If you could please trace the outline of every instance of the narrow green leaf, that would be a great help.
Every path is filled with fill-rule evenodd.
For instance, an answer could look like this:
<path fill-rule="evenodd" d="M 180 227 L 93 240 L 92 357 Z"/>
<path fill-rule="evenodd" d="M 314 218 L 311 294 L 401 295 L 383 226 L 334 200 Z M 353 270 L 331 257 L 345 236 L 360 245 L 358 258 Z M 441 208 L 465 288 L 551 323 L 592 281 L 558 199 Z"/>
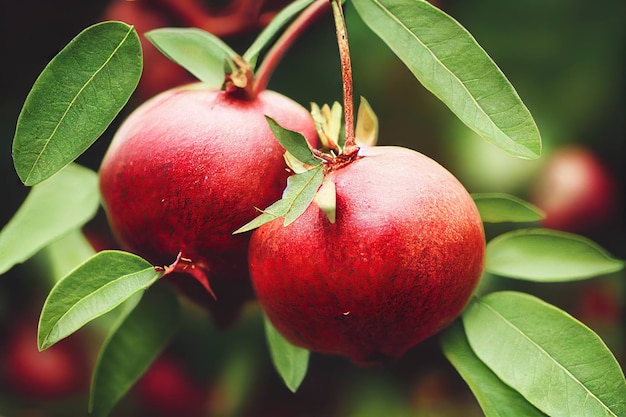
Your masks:
<path fill-rule="evenodd" d="M 238 229 L 233 234 L 243 233 L 254 229 L 277 218 L 284 217 L 284 227 L 297 219 L 306 209 L 313 200 L 324 179 L 323 169 L 321 165 L 307 171 L 290 176 L 287 180 L 287 186 L 283 193 L 283 197 L 264 210 L 261 214 L 250 222 Z"/>
<path fill-rule="evenodd" d="M 0 274 L 4 273 L 17 264 L 27 260 L 46 246 L 73 230 L 80 227 L 95 216 L 100 203 L 97 173 L 76 164 L 71 164 L 49 179 L 33 187 L 24 202 L 12 218 L 0 232 Z"/>
<path fill-rule="evenodd" d="M 271 358 L 276 370 L 281 377 L 288 388 L 295 393 L 304 379 L 307 372 L 310 353 L 307 349 L 295 346 L 288 341 L 276 330 L 267 317 L 264 318 L 265 327 L 265 331 Z"/>
<path fill-rule="evenodd" d="M 266 116 L 267 121 L 272 131 L 276 138 L 283 147 L 287 151 L 294 157 L 303 163 L 314 166 L 320 165 L 320 161 L 313 156 L 311 149 L 305 137 L 300 133 L 284 128 L 271 118 Z"/>
<path fill-rule="evenodd" d="M 112 310 L 134 294 L 149 287 L 163 274 L 142 258 L 126 252 L 107 250 L 98 253 L 79 266 L 58 282 L 51 290 L 44 304 L 40 319 L 38 333 L 38 345 L 40 350 L 45 349 L 76 331 L 89 322 Z"/>
<path fill-rule="evenodd" d="M 138 83 L 142 69 L 142 53 L 138 35 L 133 27 L 121 22 L 102 22 L 89 27 L 76 36 L 45 68 L 35 82 L 24 104 L 18 119 L 12 150 L 14 163 L 17 173 L 25 185 L 34 185 L 48 178 L 78 157 L 101 135 L 127 102 Z"/>
<path fill-rule="evenodd" d="M 166 286 L 156 285 L 148 291 L 135 294 L 136 300 L 128 299 L 130 303 L 118 322 L 110 332 L 99 353 L 92 380 L 89 404 L 90 412 L 99 417 L 107 416 L 111 410 L 145 372 L 167 344 L 177 327 L 180 317 L 180 306 L 175 292 Z"/>
<path fill-rule="evenodd" d="M 531 295 L 514 292 L 496 292 L 471 302 L 462 317 L 469 343 L 475 353 L 500 379 L 519 392 L 536 407 L 547 414 L 554 417 L 575 415 L 600 417 L 605 416 L 614 417 L 626 415 L 626 381 L 618 363 L 603 341 L 591 330 L 563 311 Z"/>
<path fill-rule="evenodd" d="M 206 83 L 213 88 L 220 88 L 224 82 L 225 76 L 225 63 L 237 55 L 224 41 L 210 33 L 198 28 L 158 28 L 145 33 L 146 38 L 171 60 L 180 65 L 200 80 Z"/>
<path fill-rule="evenodd" d="M 462 326 L 460 322 L 456 322 L 441 335 L 441 346 L 444 354 L 468 385 L 475 396 L 486 417 L 507 417 L 511 416 L 528 417 L 540 417 L 545 415 L 526 400 L 523 396 L 500 380 L 474 353 L 469 345 Z"/>
<path fill-rule="evenodd" d="M 352 3 L 361 18 L 390 48 L 405 64 L 425 87 L 446 104 L 457 117 L 470 128 L 489 141 L 506 151 L 519 157 L 533 159 L 541 155 L 541 139 L 535 122 L 513 87 L 502 72 L 466 29 L 445 13 L 424 0 L 359 0 Z"/>
<path fill-rule="evenodd" d="M 253 43 L 243 55 L 243 59 L 249 63 L 255 69 L 259 55 L 273 40 L 277 35 L 293 18 L 307 7 L 315 1 L 313 0 L 297 0 L 292 2 L 279 12 L 257 37 Z"/>
<path fill-rule="evenodd" d="M 515 196 L 501 193 L 475 193 L 471 195 L 480 213 L 483 222 L 493 223 L 508 222 L 536 222 L 541 220 L 546 216 L 541 209 Z"/>
<path fill-rule="evenodd" d="M 548 229 L 533 228 L 513 231 L 498 236 L 490 241 L 487 245 L 485 270 L 492 274 L 507 277 L 533 281 L 552 282 L 579 280 L 596 277 L 620 271 L 624 266 L 624 262 L 612 257 L 602 248 L 590 240 L 579 235 Z"/>

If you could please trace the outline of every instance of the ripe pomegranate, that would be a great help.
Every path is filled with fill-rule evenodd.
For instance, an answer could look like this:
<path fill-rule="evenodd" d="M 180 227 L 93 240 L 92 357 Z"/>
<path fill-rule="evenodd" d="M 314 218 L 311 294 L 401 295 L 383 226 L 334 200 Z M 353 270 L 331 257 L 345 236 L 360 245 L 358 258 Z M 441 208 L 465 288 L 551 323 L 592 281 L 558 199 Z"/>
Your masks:
<path fill-rule="evenodd" d="M 530 192 L 530 200 L 547 214 L 542 223 L 545 227 L 572 232 L 583 233 L 588 233 L 601 226 L 606 226 L 612 218 L 614 208 L 616 204 L 616 192 L 613 175 L 590 149 L 577 145 L 568 145 L 555 150 L 548 158 L 536 181 L 532 185 Z"/>
<path fill-rule="evenodd" d="M 163 92 L 137 108 L 121 125 L 103 159 L 99 174 L 103 202 L 110 226 L 124 249 L 138 254 L 156 265 L 169 265 L 180 255 L 175 271 L 187 273 L 171 278 L 191 297 L 203 303 L 212 311 L 216 324 L 225 325 L 236 317 L 242 303 L 253 296 L 247 268 L 247 250 L 249 235 L 232 235 L 233 231 L 258 215 L 254 207 L 265 207 L 280 197 L 288 176 L 283 158 L 284 150 L 273 135 L 265 117 L 269 116 L 288 128 L 300 132 L 315 145 L 317 137 L 314 121 L 306 109 L 283 95 L 267 90 L 252 94 L 247 90 L 231 86 L 221 91 L 210 90 L 198 83 Z M 209 292 L 198 291 L 197 283 L 191 277 L 202 283 Z"/>
<path fill-rule="evenodd" d="M 285 228 L 281 218 L 265 224 L 253 232 L 249 248 L 249 264 L 252 281 L 260 304 L 275 327 L 291 342 L 314 351 L 348 356 L 357 364 L 370 364 L 399 358 L 410 348 L 450 324 L 464 309 L 481 275 L 485 248 L 484 230 L 476 206 L 468 193 L 452 174 L 430 158 L 405 147 L 362 147 L 351 162 L 338 161 L 327 166 L 325 181 L 334 181 L 336 189 L 336 221 L 332 224 L 316 203 L 311 203 L 303 214 Z"/>

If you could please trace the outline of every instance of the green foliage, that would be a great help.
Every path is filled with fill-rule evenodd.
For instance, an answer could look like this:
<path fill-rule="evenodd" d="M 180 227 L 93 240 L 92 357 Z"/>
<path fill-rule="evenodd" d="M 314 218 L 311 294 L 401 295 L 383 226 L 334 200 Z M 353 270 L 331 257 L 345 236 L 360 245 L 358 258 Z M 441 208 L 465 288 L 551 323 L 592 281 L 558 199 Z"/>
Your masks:
<path fill-rule="evenodd" d="M 225 67 L 234 68 L 232 60 L 237 54 L 221 39 L 210 33 L 198 28 L 158 28 L 145 33 L 145 37 L 161 52 L 171 60 L 178 64 L 212 88 L 219 89 L 224 82 L 225 72 Z"/>
<path fill-rule="evenodd" d="M 546 216 L 541 209 L 515 196 L 501 193 L 473 193 L 472 197 L 480 213 L 483 222 L 491 223 L 514 222 L 536 222 L 541 220 Z"/>
<path fill-rule="evenodd" d="M 626 381 L 618 363 L 601 339 L 591 330 L 563 311 L 531 295 L 515 292 L 497 292 L 485 296 L 470 303 L 462 316 L 469 344 L 476 355 L 483 362 L 505 383 L 520 393 L 536 407 L 548 415 L 556 417 L 576 415 L 593 416 L 626 416 Z"/>
<path fill-rule="evenodd" d="M 164 274 L 142 258 L 129 253 L 111 250 L 98 253 L 80 265 L 57 283 L 50 292 L 44 304 L 40 319 L 38 333 L 38 345 L 40 350 L 45 349 L 73 333 L 91 321 L 114 309 L 134 294 L 149 287 Z"/>
<path fill-rule="evenodd" d="M 506 417 L 510 416 L 531 417 L 540 417 L 545 415 L 530 403 L 518 392 L 503 382 L 480 360 L 472 350 L 465 335 L 463 327 L 460 322 L 456 322 L 441 335 L 441 344 L 443 352 L 446 357 L 467 383 L 482 409 L 486 417 Z"/>
<path fill-rule="evenodd" d="M 34 185 L 48 178 L 71 162 L 89 147 L 104 131 L 127 102 L 138 83 L 142 69 L 142 54 L 138 36 L 133 27 L 120 22 L 102 22 L 87 28 L 73 39 L 46 67 L 33 85 L 20 113 L 13 142 L 13 158 L 16 171 L 25 185 Z"/>
<path fill-rule="evenodd" d="M 96 173 L 88 169 L 75 164 L 71 164 L 49 179 L 33 187 L 24 202 L 9 222 L 0 232 L 0 274 L 4 273 L 17 264 L 25 261 L 49 244 L 55 241 L 71 231 L 82 226 L 96 215 L 99 203 L 98 179 Z"/>
<path fill-rule="evenodd" d="M 265 317 L 264 324 L 267 341 L 270 352 L 271 358 L 275 368 L 289 389 L 295 393 L 306 375 L 308 367 L 310 352 L 306 349 L 295 346 L 288 341 L 276 330 L 267 317 Z"/>
<path fill-rule="evenodd" d="M 166 286 L 156 285 L 147 291 L 137 293 L 123 305 L 124 309 L 116 325 L 111 330 L 100 351 L 95 368 L 91 385 L 89 411 L 97 416 L 106 416 L 120 399 L 124 396 L 136 381 L 143 375 L 150 365 L 167 344 L 177 327 L 180 317 L 180 307 L 177 296 L 172 289 Z"/>
<path fill-rule="evenodd" d="M 298 160 L 305 164 L 316 166 L 320 164 L 320 161 L 314 158 L 308 143 L 303 135 L 297 132 L 286 129 L 282 127 L 270 117 L 266 116 L 269 125 L 273 133 L 281 146 Z"/>
<path fill-rule="evenodd" d="M 448 15 L 426 1 L 418 0 L 360 0 L 351 2 L 361 18 L 393 51 L 406 65 L 423 85 L 447 105 L 460 120 L 487 140 L 513 155 L 530 159 L 539 157 L 541 150 L 541 139 L 533 118 L 506 77 L 466 29 Z"/>
<path fill-rule="evenodd" d="M 624 262 L 612 257 L 602 248 L 588 239 L 574 234 L 547 229 L 533 229 L 517 230 L 503 234 L 491 240 L 487 246 L 485 271 L 495 275 L 532 281 L 547 282 L 571 281 L 596 277 L 620 271 L 624 266 Z"/>
<path fill-rule="evenodd" d="M 257 63 L 259 55 L 263 52 L 274 39 L 278 33 L 283 29 L 285 25 L 306 8 L 313 3 L 314 0 L 295 0 L 280 11 L 256 38 L 255 40 L 242 56 L 244 60 L 248 62 L 254 68 Z"/>

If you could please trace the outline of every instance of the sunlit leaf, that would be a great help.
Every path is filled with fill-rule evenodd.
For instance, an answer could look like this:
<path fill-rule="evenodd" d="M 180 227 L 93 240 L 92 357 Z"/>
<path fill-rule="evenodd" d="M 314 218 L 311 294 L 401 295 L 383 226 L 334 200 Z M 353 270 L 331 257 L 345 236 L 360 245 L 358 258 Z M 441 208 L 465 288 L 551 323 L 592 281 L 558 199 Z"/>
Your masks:
<path fill-rule="evenodd" d="M 545 415 L 526 400 L 523 396 L 500 380 L 474 353 L 469 345 L 462 324 L 457 322 L 445 331 L 441 336 L 442 349 L 444 354 L 468 385 L 482 409 L 486 417 L 507 417 L 511 416 L 528 417 L 541 417 Z"/>
<path fill-rule="evenodd" d="M 320 161 L 314 158 L 309 145 L 305 137 L 300 133 L 282 127 L 274 120 L 266 115 L 267 121 L 274 135 L 283 148 L 290 153 L 293 157 L 306 164 L 314 166 L 320 164 Z"/>
<path fill-rule="evenodd" d="M 6 272 L 16 264 L 24 262 L 46 246 L 73 230 L 80 227 L 96 215 L 100 202 L 97 173 L 76 164 L 71 164 L 49 179 L 33 187 L 19 209 L 7 224 L 0 232 L 0 274 Z"/>
<path fill-rule="evenodd" d="M 259 55 L 274 39 L 277 35 L 293 18 L 307 7 L 315 1 L 313 0 L 297 0 L 292 2 L 279 12 L 256 38 L 253 43 L 243 55 L 243 59 L 249 63 L 254 68 L 258 60 Z"/>
<path fill-rule="evenodd" d="M 272 361 L 276 370 L 279 374 L 288 388 L 293 392 L 296 392 L 307 373 L 310 352 L 306 349 L 295 346 L 289 342 L 278 332 L 267 318 L 265 318 L 265 326 L 266 336 Z"/>
<path fill-rule="evenodd" d="M 277 218 L 284 217 L 284 225 L 287 226 L 298 218 L 306 209 L 313 200 L 324 179 L 323 167 L 319 166 L 308 171 L 290 176 L 287 180 L 287 186 L 283 193 L 283 197 L 278 201 L 267 208 L 257 217 L 250 222 L 234 232 L 234 234 L 246 232 L 254 229 Z"/>
<path fill-rule="evenodd" d="M 107 416 L 111 410 L 145 372 L 167 344 L 177 327 L 180 317 L 180 306 L 176 295 L 170 287 L 156 285 L 147 291 L 135 294 L 124 306 L 126 310 L 109 334 L 99 353 L 92 380 L 89 409 L 97 417 Z"/>
<path fill-rule="evenodd" d="M 133 27 L 121 22 L 102 22 L 87 28 L 74 38 L 45 68 L 35 82 L 24 104 L 18 119 L 12 150 L 15 169 L 25 185 L 34 185 L 48 178 L 74 160 L 88 148 L 105 130 L 127 102 L 138 83 L 142 69 L 142 53 L 138 35 Z"/>
<path fill-rule="evenodd" d="M 331 223 L 335 223 L 336 219 L 336 186 L 333 180 L 326 177 L 322 183 L 318 191 L 315 195 L 314 200 L 318 206 L 326 215 L 328 219 Z"/>
<path fill-rule="evenodd" d="M 171 60 L 180 65 L 209 86 L 217 89 L 221 87 L 225 78 L 225 63 L 237 55 L 226 43 L 216 36 L 199 28 L 158 28 L 145 33 L 146 38 Z"/>
<path fill-rule="evenodd" d="M 612 257 L 602 248 L 588 239 L 581 236 L 569 233 L 547 229 L 534 228 L 513 231 L 498 236 L 490 241 L 487 245 L 485 270 L 492 274 L 507 277 L 533 281 L 550 282 L 578 280 L 596 277 L 616 272 L 624 268 L 624 262 Z"/>
<path fill-rule="evenodd" d="M 376 146 L 378 139 L 378 119 L 368 101 L 363 97 L 361 97 L 361 101 L 358 109 L 358 113 L 355 134 L 356 141 L 359 146 Z"/>
<path fill-rule="evenodd" d="M 390 48 L 405 64 L 422 84 L 449 107 L 463 123 L 493 144 L 514 155 L 530 159 L 537 158 L 541 152 L 541 139 L 535 122 L 513 87 L 497 66 L 466 29 L 445 13 L 424 0 L 359 0 L 351 3 L 362 19 Z"/>
<path fill-rule="evenodd" d="M 544 218 L 545 214 L 537 207 L 515 196 L 501 193 L 475 193 L 471 195 L 476 204 L 483 222 L 493 223 L 508 222 L 537 222 Z"/>
<path fill-rule="evenodd" d="M 38 345 L 40 350 L 45 349 L 76 331 L 89 322 L 112 310 L 137 292 L 146 289 L 162 276 L 163 272 L 156 270 L 150 263 L 135 255 L 120 251 L 106 250 L 98 253 L 80 265 L 57 283 L 49 293 L 43 307 L 40 319 L 38 333 Z"/>
<path fill-rule="evenodd" d="M 521 394 L 536 407 L 548 415 L 556 417 L 577 415 L 599 417 L 603 416 L 614 417 L 626 415 L 626 381 L 618 363 L 603 341 L 591 330 L 565 312 L 531 295 L 514 292 L 495 292 L 471 302 L 462 316 L 469 344 L 476 355 L 503 381 Z"/>

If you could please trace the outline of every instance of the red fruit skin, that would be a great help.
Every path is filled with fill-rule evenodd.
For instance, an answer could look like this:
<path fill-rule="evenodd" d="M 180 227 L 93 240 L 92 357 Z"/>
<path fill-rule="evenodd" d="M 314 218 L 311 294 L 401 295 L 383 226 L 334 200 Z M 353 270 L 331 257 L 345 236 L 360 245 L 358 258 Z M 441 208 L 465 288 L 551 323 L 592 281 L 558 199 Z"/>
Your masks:
<path fill-rule="evenodd" d="M 83 394 L 87 388 L 89 383 L 88 366 L 85 347 L 74 338 L 66 339 L 39 353 L 37 346 L 37 321 L 25 320 L 16 323 L 7 335 L 6 343 L 2 350 L 0 361 L 2 379 L 10 392 L 20 397 L 41 401 L 57 400 L 71 396 Z"/>
<path fill-rule="evenodd" d="M 168 265 L 173 263 L 179 252 L 193 264 L 189 272 L 199 271 L 208 276 L 210 284 L 218 299 L 217 304 L 201 290 L 197 295 L 218 315 L 217 309 L 226 309 L 223 315 L 226 322 L 231 315 L 230 309 L 237 311 L 244 300 L 252 297 L 246 258 L 249 234 L 231 235 L 236 230 L 259 214 L 255 208 L 265 208 L 281 197 L 288 174 L 283 156 L 284 150 L 272 134 L 264 115 L 270 116 L 284 127 L 301 132 L 314 144 L 317 137 L 314 122 L 306 109 L 288 98 L 272 91 L 261 91 L 254 100 L 247 100 L 219 91 L 209 90 L 199 83 L 161 93 L 138 108 L 123 122 L 113 139 L 100 167 L 100 189 L 109 224 L 122 247 L 143 257 L 155 265 Z M 187 292 L 198 293 L 198 287 Z"/>
<path fill-rule="evenodd" d="M 597 227 L 607 225 L 612 216 L 616 204 L 614 179 L 612 175 L 592 151 L 581 146 L 569 145 L 556 150 L 548 159 L 536 182 L 532 185 L 530 200 L 545 212 L 546 217 L 542 222 L 544 227 L 578 233 L 587 233 Z"/>
<path fill-rule="evenodd" d="M 329 174 L 328 178 L 336 183 L 336 222 L 332 224 L 314 202 L 301 216 L 286 228 L 280 218 L 254 230 L 249 249 L 250 273 L 259 302 L 275 327 L 291 342 L 314 351 L 348 356 L 357 364 L 363 365 L 397 359 L 413 346 L 449 325 L 463 310 L 477 284 L 483 268 L 485 245 L 484 230 L 475 204 L 463 186 L 446 170 L 434 161 L 419 153 L 399 147 L 372 147 L 359 150 L 360 159 Z"/>

